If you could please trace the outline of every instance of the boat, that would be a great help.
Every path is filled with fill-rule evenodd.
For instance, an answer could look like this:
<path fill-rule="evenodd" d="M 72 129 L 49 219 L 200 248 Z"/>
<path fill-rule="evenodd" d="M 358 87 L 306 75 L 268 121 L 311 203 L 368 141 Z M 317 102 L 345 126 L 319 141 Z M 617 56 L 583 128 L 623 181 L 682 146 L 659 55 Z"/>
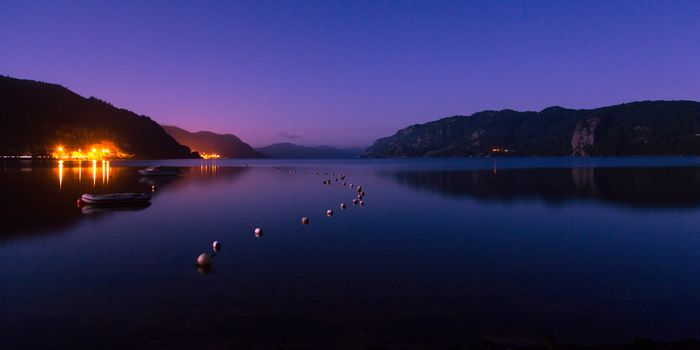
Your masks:
<path fill-rule="evenodd" d="M 86 193 L 81 196 L 80 200 L 83 204 L 90 205 L 112 206 L 125 205 L 140 205 L 149 204 L 151 197 L 151 195 L 147 193 L 123 193 L 101 194 L 90 194 Z"/>
<path fill-rule="evenodd" d="M 104 205 L 86 204 L 81 207 L 81 211 L 83 215 L 98 215 L 102 214 L 115 212 L 136 211 L 144 210 L 152 204 L 149 202 L 144 202 L 142 203 L 134 203 L 114 205 Z"/>
<path fill-rule="evenodd" d="M 137 170 L 141 175 L 148 176 L 175 176 L 179 175 L 177 168 L 171 167 L 157 166 L 150 167 L 143 169 Z"/>

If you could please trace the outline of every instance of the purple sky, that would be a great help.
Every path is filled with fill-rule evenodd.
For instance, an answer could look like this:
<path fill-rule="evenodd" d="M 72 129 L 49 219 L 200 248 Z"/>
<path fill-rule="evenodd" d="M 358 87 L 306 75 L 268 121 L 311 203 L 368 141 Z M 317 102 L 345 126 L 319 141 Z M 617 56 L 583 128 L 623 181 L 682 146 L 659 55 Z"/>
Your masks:
<path fill-rule="evenodd" d="M 0 74 L 59 83 L 83 95 L 97 97 L 165 123 L 190 129 L 233 133 L 255 146 L 284 141 L 310 145 L 325 144 L 344 146 L 368 145 L 376 138 L 392 134 L 399 128 L 456 114 L 468 114 L 485 109 L 539 110 L 550 105 L 585 108 L 646 99 L 700 99 L 700 1 L 394 1 L 133 1 L 48 1 L 42 2 L 3 0 L 0 9 Z"/>

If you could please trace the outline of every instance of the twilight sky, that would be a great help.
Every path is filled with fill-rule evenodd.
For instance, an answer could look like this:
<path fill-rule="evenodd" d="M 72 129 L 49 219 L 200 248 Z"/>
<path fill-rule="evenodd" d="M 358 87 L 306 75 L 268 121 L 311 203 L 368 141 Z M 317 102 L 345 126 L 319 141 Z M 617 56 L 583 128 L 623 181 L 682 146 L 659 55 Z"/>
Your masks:
<path fill-rule="evenodd" d="M 311 145 L 364 146 L 403 127 L 456 114 L 467 114 L 486 109 L 540 110 L 552 104 L 581 109 L 644 99 L 700 99 L 700 1 L 350 1 L 50 1 L 2 0 L 0 8 L 0 74 L 58 83 L 82 95 L 94 96 L 166 124 L 173 124 L 187 129 L 234 133 L 255 147 L 279 141 Z"/>

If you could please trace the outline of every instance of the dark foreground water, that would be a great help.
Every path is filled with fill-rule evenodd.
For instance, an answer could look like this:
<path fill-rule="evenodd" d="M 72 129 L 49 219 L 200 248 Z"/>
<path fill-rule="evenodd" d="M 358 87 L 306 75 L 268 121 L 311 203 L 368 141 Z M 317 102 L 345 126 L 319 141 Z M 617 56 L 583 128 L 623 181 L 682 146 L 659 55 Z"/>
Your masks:
<path fill-rule="evenodd" d="M 112 162 L 109 167 L 86 162 L 78 164 L 0 162 L 0 349 L 49 348 L 404 348 L 468 346 L 484 338 L 503 343 L 530 344 L 552 335 L 561 342 L 593 344 L 629 341 L 636 337 L 669 340 L 700 336 L 700 158 L 638 158 L 616 159 L 531 158 L 515 159 L 348 161 L 230 161 Z M 75 207 L 75 200 L 83 192 L 150 191 L 153 184 L 157 187 L 150 207 L 107 210 Z M 144 179 L 136 173 L 139 166 L 165 163 L 182 166 L 182 177 L 165 180 Z M 210 250 L 212 240 L 221 240 L 224 249 L 213 260 L 211 272 L 195 267 L 196 255 Z M 345 181 L 365 187 L 365 206 L 353 206 L 354 191 L 337 183 L 332 173 L 348 175 Z M 253 236 L 255 226 L 265 229 L 262 238 Z M 310 226 L 301 226 L 300 217 L 310 216 Z M 324 216 L 327 208 L 336 211 L 332 218 Z"/>

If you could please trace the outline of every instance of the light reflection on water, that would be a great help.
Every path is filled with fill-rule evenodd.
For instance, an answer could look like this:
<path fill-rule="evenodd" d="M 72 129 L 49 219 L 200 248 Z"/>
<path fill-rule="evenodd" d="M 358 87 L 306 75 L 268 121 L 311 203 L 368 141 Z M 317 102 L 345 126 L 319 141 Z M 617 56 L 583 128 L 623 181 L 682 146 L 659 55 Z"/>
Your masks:
<path fill-rule="evenodd" d="M 184 348 L 201 345 L 247 348 L 276 348 L 291 344 L 318 344 L 330 348 L 345 344 L 377 347 L 472 345 L 481 337 L 536 342 L 551 334 L 563 342 L 617 342 L 639 337 L 671 339 L 695 337 L 700 324 L 700 238 L 696 229 L 700 211 L 700 170 L 693 159 L 665 159 L 595 160 L 582 166 L 572 159 L 530 160 L 527 167 L 522 159 L 417 161 L 232 161 L 116 162 L 87 165 L 84 180 L 80 161 L 0 167 L 3 210 L 0 231 L 0 325 L 8 348 L 21 346 L 26 338 L 51 340 L 42 347 L 85 347 L 96 344 L 117 348 L 150 346 Z M 84 192 L 149 192 L 154 189 L 150 207 L 79 210 L 74 200 Z M 355 193 L 344 186 L 321 184 L 335 172 L 348 175 L 347 183 L 362 184 L 367 192 L 365 207 L 349 205 Z M 142 177 L 132 165 L 183 165 L 179 178 Z M 213 239 L 224 244 L 210 272 L 200 275 L 193 261 L 199 253 L 209 251 Z M 312 218 L 308 227 L 298 223 L 302 215 Z M 255 239 L 254 228 L 263 227 L 265 235 Z M 333 217 L 325 217 L 325 210 L 334 209 Z M 349 204 L 346 210 L 339 209 L 341 201 Z"/>
<path fill-rule="evenodd" d="M 71 175 L 70 181 L 77 180 L 78 183 L 82 183 L 83 172 L 82 161 L 78 160 L 67 163 L 63 160 L 58 160 L 56 164 L 55 172 L 58 179 L 59 189 L 62 189 L 65 175 Z M 97 161 L 92 159 L 92 170 L 91 175 L 93 187 L 97 187 L 98 177 L 102 184 L 103 185 L 109 185 L 109 182 L 112 175 L 112 171 L 110 161 L 106 160 L 102 160 L 100 163 L 100 171 L 98 176 L 97 165 Z M 67 164 L 70 171 L 68 174 L 64 169 Z"/>

